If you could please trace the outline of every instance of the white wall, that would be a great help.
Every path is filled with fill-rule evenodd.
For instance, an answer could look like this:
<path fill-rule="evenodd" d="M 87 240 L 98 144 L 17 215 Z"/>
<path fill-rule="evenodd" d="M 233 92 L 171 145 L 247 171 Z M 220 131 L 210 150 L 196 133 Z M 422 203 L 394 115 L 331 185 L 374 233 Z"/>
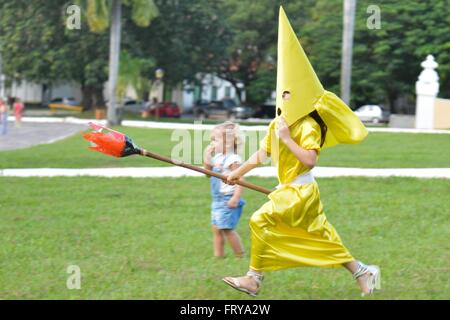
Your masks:
<path fill-rule="evenodd" d="M 200 99 L 209 101 L 212 100 L 213 87 L 217 87 L 217 95 L 215 100 L 220 100 L 226 97 L 227 86 L 229 89 L 230 94 L 229 94 L 228 98 L 237 99 L 236 95 L 236 91 L 231 83 L 216 76 L 212 75 L 206 75 L 202 81 L 202 90 L 201 94 Z M 183 96 L 182 100 L 184 109 L 188 109 L 192 108 L 195 103 L 195 90 L 189 90 L 189 86 L 185 85 L 183 91 Z"/>
<path fill-rule="evenodd" d="M 62 84 L 57 84 L 52 86 L 51 93 L 51 98 L 64 97 L 72 97 L 76 100 L 81 102 L 82 98 L 82 93 L 80 85 L 79 85 L 75 83 L 60 83 Z"/>
<path fill-rule="evenodd" d="M 182 95 L 182 101 L 183 109 L 191 109 L 195 103 L 195 92 L 192 90 L 190 90 L 184 89 Z"/>
<path fill-rule="evenodd" d="M 6 95 L 4 83 L 5 80 L 5 76 L 1 74 L 0 75 L 0 97 L 5 97 Z"/>
<path fill-rule="evenodd" d="M 43 85 L 39 83 L 24 80 L 19 82 L 13 82 L 10 88 L 6 88 L 2 85 L 0 85 L 0 96 L 6 96 L 19 97 L 23 102 L 28 103 L 35 103 L 39 104 L 44 102 L 43 99 Z M 81 101 L 82 95 L 81 89 L 79 85 L 75 83 L 61 83 L 52 85 L 51 90 L 51 98 L 62 97 L 74 97 L 76 100 Z M 1 76 L 0 78 L 0 83 L 3 83 Z"/>
<path fill-rule="evenodd" d="M 14 97 L 19 97 L 23 102 L 28 103 L 42 103 L 42 85 L 37 83 L 29 82 L 24 80 L 20 82 L 13 82 L 10 90 L 6 90 L 7 95 Z"/>
<path fill-rule="evenodd" d="M 216 100 L 220 100 L 226 97 L 226 88 L 229 87 L 230 89 L 230 93 L 229 98 L 236 98 L 236 92 L 234 88 L 231 83 L 216 76 L 212 75 L 208 75 L 202 80 L 203 87 L 201 99 L 210 100 L 212 99 L 213 87 L 217 87 L 217 93 Z"/>

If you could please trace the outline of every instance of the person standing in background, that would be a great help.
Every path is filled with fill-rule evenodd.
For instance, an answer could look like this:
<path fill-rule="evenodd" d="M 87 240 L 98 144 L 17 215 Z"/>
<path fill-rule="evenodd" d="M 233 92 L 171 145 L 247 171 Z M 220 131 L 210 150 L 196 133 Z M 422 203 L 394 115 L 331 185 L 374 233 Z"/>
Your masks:
<path fill-rule="evenodd" d="M 0 99 L 0 115 L 1 131 L 1 135 L 5 135 L 7 134 L 7 130 L 8 112 L 8 106 L 5 100 L 1 96 Z"/>
<path fill-rule="evenodd" d="M 13 109 L 15 117 L 15 126 L 17 127 L 21 127 L 21 123 L 22 115 L 24 108 L 24 104 L 22 103 L 20 98 L 16 98 L 14 103 L 13 105 Z"/>

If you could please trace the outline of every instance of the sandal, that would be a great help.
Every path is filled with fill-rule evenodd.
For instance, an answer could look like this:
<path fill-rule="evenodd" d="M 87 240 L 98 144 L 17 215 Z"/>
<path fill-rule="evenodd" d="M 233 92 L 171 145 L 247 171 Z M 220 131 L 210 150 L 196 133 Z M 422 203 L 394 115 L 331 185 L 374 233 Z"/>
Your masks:
<path fill-rule="evenodd" d="M 246 275 L 246 276 L 251 278 L 255 281 L 257 285 L 257 289 L 256 291 L 252 291 L 242 286 L 239 279 L 243 277 L 226 277 L 222 279 L 224 282 L 233 288 L 239 291 L 244 292 L 250 295 L 251 296 L 255 297 L 258 295 L 262 280 L 263 280 L 263 275 L 254 271 L 248 271 Z"/>
<path fill-rule="evenodd" d="M 352 275 L 355 280 L 368 273 L 368 277 L 366 281 L 366 284 L 369 289 L 369 291 L 368 295 L 372 295 L 375 290 L 380 290 L 381 288 L 381 272 L 379 267 L 375 265 L 366 265 L 360 262 L 358 262 L 359 266 L 358 265 L 358 270 Z M 367 294 L 363 293 L 360 295 L 364 296 Z"/>

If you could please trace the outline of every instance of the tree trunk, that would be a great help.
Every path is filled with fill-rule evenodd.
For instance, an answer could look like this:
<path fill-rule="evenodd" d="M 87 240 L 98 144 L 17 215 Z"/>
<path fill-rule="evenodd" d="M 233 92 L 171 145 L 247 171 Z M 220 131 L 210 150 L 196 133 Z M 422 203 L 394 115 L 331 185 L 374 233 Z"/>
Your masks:
<path fill-rule="evenodd" d="M 95 89 L 94 87 L 94 94 L 93 92 L 94 98 L 94 107 L 97 108 L 104 108 L 105 106 L 105 102 L 103 94 L 103 88 L 96 87 Z"/>
<path fill-rule="evenodd" d="M 396 104 L 397 94 L 395 91 L 392 91 L 388 90 L 388 99 L 389 103 L 390 111 L 392 114 L 396 114 L 397 112 L 397 108 Z"/>
<path fill-rule="evenodd" d="M 119 67 L 119 63 L 121 28 L 121 0 L 113 0 L 112 5 L 112 14 L 110 36 L 110 46 L 109 67 L 108 90 L 109 100 L 107 114 L 108 125 L 116 125 L 120 124 L 120 120 L 117 113 L 117 106 L 116 89 L 118 77 Z"/>
<path fill-rule="evenodd" d="M 83 110 L 91 110 L 93 106 L 94 90 L 94 88 L 90 86 L 81 86 L 82 95 L 82 99 L 81 104 L 83 106 Z"/>
<path fill-rule="evenodd" d="M 236 94 L 240 103 L 242 103 L 242 92 L 243 90 L 236 84 L 237 85 L 233 85 L 236 91 Z"/>
<path fill-rule="evenodd" d="M 353 44 L 354 26 L 355 14 L 356 0 L 344 0 L 343 28 L 342 47 L 341 77 L 341 98 L 345 103 L 350 104 L 351 92 L 351 78 L 352 58 Z"/>
<path fill-rule="evenodd" d="M 143 96 L 142 98 L 144 102 L 146 102 L 150 101 L 150 91 L 148 90 L 144 90 L 143 92 Z M 140 96 L 139 98 L 141 98 Z"/>
<path fill-rule="evenodd" d="M 239 87 L 239 83 L 230 77 L 225 77 L 227 76 L 221 78 L 231 83 L 231 85 L 235 88 L 236 94 L 237 97 L 240 103 L 242 103 L 242 92 L 243 90 Z"/>

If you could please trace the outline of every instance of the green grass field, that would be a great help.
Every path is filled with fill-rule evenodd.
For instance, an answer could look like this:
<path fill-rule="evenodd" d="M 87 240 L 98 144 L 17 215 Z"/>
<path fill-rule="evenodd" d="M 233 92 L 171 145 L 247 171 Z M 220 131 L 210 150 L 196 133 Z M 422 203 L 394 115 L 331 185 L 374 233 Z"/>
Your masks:
<path fill-rule="evenodd" d="M 385 168 L 406 167 L 415 168 L 450 167 L 450 152 L 441 152 L 445 150 L 450 150 L 450 136 L 445 134 L 417 134 L 395 133 L 371 133 L 363 142 L 357 145 L 340 145 L 323 151 L 319 160 L 318 166 L 328 166 L 374 168 Z M 9 168 L 78 168 L 101 167 L 125 167 L 166 166 L 166 163 L 135 157 L 119 159 L 88 150 L 89 143 L 82 138 L 81 133 L 55 143 L 46 145 L 39 145 L 28 149 L 0 152 L 0 169 Z M 174 146 L 181 143 L 177 135 L 172 139 L 173 130 L 120 127 L 115 128 L 130 135 L 137 144 L 148 149 L 165 155 L 170 156 Z M 202 157 L 198 152 L 196 157 L 194 151 L 194 143 L 191 143 L 191 162 L 200 166 Z M 256 143 L 265 134 L 261 131 L 254 141 L 253 151 L 256 147 Z M 247 140 L 245 158 L 248 158 L 249 148 L 249 140 Z M 189 136 L 194 137 L 194 131 L 188 131 Z M 205 148 L 208 142 L 206 138 L 202 145 Z M 209 136 L 206 131 L 205 138 Z M 179 158 L 178 152 L 175 157 Z M 201 146 L 198 150 L 202 150 Z"/>
<path fill-rule="evenodd" d="M 0 252 L 0 299 L 249 299 L 247 295 L 237 292 L 220 282 L 222 276 L 243 274 L 248 266 L 249 237 L 248 222 L 252 212 L 265 201 L 265 195 L 246 190 L 244 196 L 247 201 L 238 229 L 247 251 L 246 258 L 236 260 L 227 246 L 225 260 L 215 260 L 212 256 L 209 204 L 209 182 L 207 178 L 147 179 L 117 178 L 15 178 L 1 177 L 0 182 L 0 231 L 3 240 Z M 449 275 L 449 207 L 450 181 L 438 179 L 388 178 L 349 178 L 327 179 L 318 179 L 327 218 L 336 228 L 344 242 L 354 256 L 366 262 L 380 265 L 382 269 L 382 291 L 367 299 L 446 299 L 450 298 Z M 298 268 L 267 273 L 259 299 L 360 299 L 359 290 L 348 272 L 343 269 Z M 55 150 L 48 155 L 59 164 L 86 166 L 112 164 L 91 152 L 84 163 L 79 155 L 73 162 L 65 163 L 71 156 L 57 153 L 69 145 L 71 151 L 82 144 L 78 139 L 72 138 L 54 146 Z M 81 290 L 68 290 L 66 267 L 77 264 L 81 269 Z M 19 158 L 17 165 L 31 164 L 36 160 L 36 166 L 43 166 L 43 148 L 51 150 L 52 145 L 29 149 L 40 152 L 34 159 Z M 252 182 L 271 188 L 275 183 L 273 179 L 252 178 Z M 8 159 L 8 167 L 14 162 L 11 153 L 3 153 Z M 129 129 L 136 136 L 141 130 Z"/>

